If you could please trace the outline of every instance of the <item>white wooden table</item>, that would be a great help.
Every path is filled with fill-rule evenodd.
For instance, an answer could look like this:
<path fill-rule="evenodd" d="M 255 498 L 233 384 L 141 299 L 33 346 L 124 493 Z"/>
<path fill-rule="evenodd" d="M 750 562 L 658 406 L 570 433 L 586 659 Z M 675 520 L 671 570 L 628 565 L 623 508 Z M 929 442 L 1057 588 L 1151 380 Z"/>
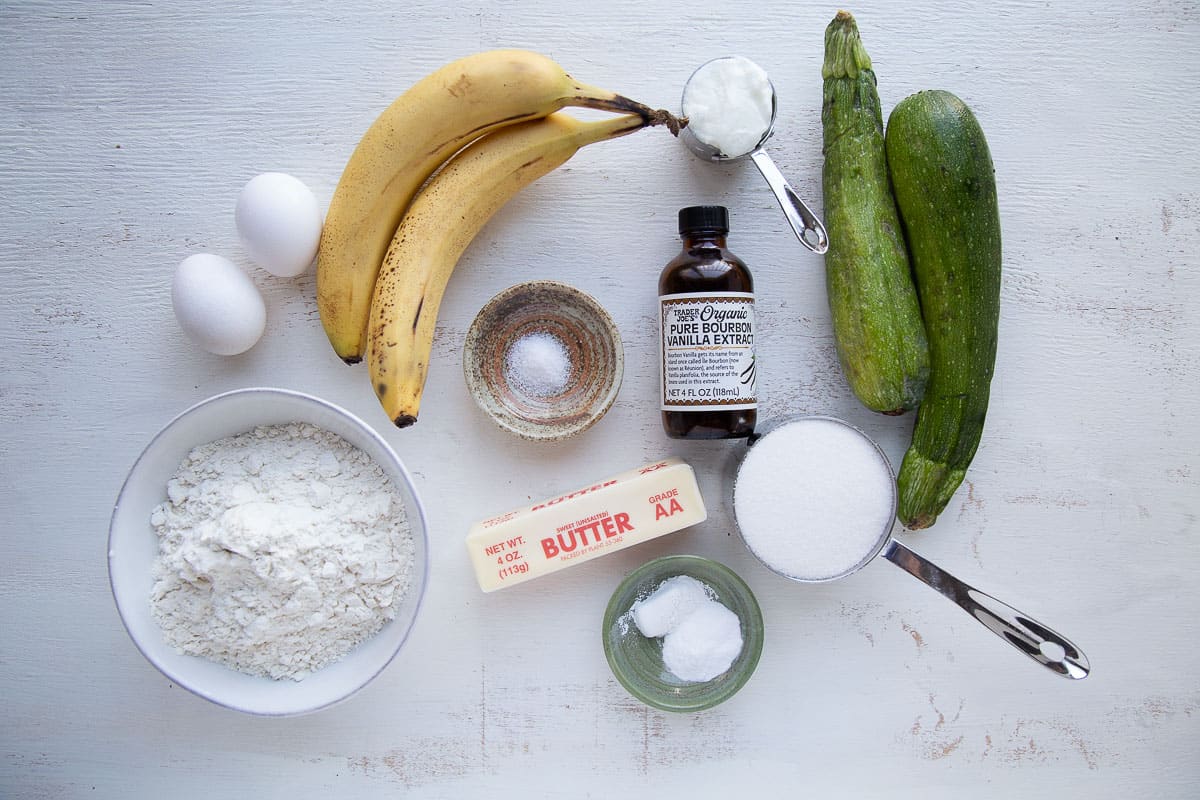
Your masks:
<path fill-rule="evenodd" d="M 377 112 L 422 75 L 453 58 L 490 47 L 521 46 L 549 53 L 579 78 L 669 108 L 692 68 L 715 54 L 748 54 L 772 74 L 780 99 L 774 156 L 799 190 L 820 207 L 820 71 L 824 27 L 837 8 L 779 2 L 570 4 L 340 2 L 299 11 L 286 2 L 9 2 L 0 5 L 0 326 L 4 346 L 0 379 L 0 797 L 460 797 L 493 796 L 1195 797 L 1200 776 L 1200 583 L 1196 579 L 1200 501 L 1200 275 L 1200 176 L 1193 129 L 1200 116 L 1200 16 L 1194 4 L 1104 2 L 1084 13 L 1036 3 L 864 2 L 854 10 L 878 72 L 885 111 L 918 88 L 949 88 L 971 104 L 988 135 L 998 175 L 1005 248 L 1000 349 L 987 432 L 967 481 L 935 528 L 902 539 L 953 572 L 1056 627 L 1084 647 L 1095 673 L 1082 683 L 1065 682 L 1020 656 L 944 600 L 882 562 L 839 584 L 805 588 L 774 577 L 751 560 L 733 533 L 722 470 L 736 444 L 671 442 L 661 433 L 655 403 L 654 291 L 659 268 L 676 252 L 675 211 L 686 203 L 721 202 L 732 210 L 731 247 L 752 266 L 760 293 L 763 417 L 804 411 L 839 414 L 868 429 L 898 464 L 912 423 L 861 411 L 843 383 L 833 351 L 821 260 L 799 247 L 752 166 L 705 166 L 659 129 L 588 149 L 504 208 L 467 253 L 447 292 L 421 422 L 404 432 L 388 426 L 361 368 L 344 367 L 327 347 L 315 310 L 313 277 L 279 280 L 251 267 L 236 240 L 232 207 L 242 183 L 266 169 L 297 174 L 327 203 L 349 153 Z M 432 580 L 416 631 L 395 663 L 349 703 L 306 717 L 268 720 L 225 711 L 171 684 L 140 656 L 121 627 L 106 580 L 105 545 L 109 513 L 125 472 L 153 433 L 178 411 L 223 389 L 269 384 L 308 391 L 347 407 L 380 429 L 413 470 L 432 524 Z M 625 338 L 626 377 L 617 405 L 592 431 L 560 445 L 525 444 L 492 427 L 465 392 L 459 348 L 474 313 L 499 289 L 532 278 L 560 278 L 593 294 L 612 312 Z M 727 704 L 696 716 L 658 713 L 631 699 L 608 673 L 598 621 L 619 577 L 654 555 L 693 551 L 728 563 L 751 584 L 766 614 L 767 644 L 754 679 Z M 493 596 L 478 592 L 461 542 L 471 521 L 670 453 L 685 456 L 698 471 L 711 519 L 697 528 Z M 197 351 L 176 328 L 169 301 L 170 274 L 184 256 L 203 249 L 225 254 L 248 268 L 268 299 L 268 333 L 247 355 L 226 359 Z"/>

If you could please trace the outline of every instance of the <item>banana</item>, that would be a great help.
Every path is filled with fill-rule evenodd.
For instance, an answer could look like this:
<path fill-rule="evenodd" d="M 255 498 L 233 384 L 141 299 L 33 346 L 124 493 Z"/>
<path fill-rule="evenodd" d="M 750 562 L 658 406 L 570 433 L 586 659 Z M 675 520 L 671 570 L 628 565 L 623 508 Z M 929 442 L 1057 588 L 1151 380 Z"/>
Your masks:
<path fill-rule="evenodd" d="M 422 189 L 401 222 L 383 260 L 370 312 L 367 361 L 373 387 L 387 415 L 400 428 L 415 423 L 426 378 L 439 307 L 448 281 L 465 249 L 498 209 L 529 184 L 566 162 L 583 146 L 631 133 L 649 124 L 642 116 L 628 115 L 595 122 L 581 122 L 562 112 L 547 117 L 509 126 L 481 138 L 448 162 Z"/>
<path fill-rule="evenodd" d="M 656 111 L 612 92 L 575 81 L 553 60 L 530 51 L 498 50 L 475 54 L 449 64 L 425 77 L 392 103 L 367 130 L 351 156 L 332 197 L 324 225 L 317 258 L 317 302 L 323 327 L 336 353 L 347 363 L 357 363 L 363 354 L 372 295 L 380 264 L 403 214 L 418 189 L 440 165 L 469 142 L 501 126 L 544 116 L 570 105 L 639 115 L 647 124 L 665 124 L 677 134 L 679 122 L 667 111 Z"/>

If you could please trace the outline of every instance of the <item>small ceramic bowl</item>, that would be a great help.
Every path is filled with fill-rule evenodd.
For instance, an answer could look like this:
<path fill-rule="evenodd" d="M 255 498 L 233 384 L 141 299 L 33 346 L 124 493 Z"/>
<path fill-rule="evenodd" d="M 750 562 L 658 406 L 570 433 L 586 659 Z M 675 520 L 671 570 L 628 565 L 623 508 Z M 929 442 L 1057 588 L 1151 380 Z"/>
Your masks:
<path fill-rule="evenodd" d="M 746 684 L 757 666 L 763 645 L 764 631 L 761 611 L 751 590 L 737 574 L 721 563 L 695 555 L 673 555 L 652 560 L 630 573 L 615 590 L 605 612 L 602 632 L 604 651 L 615 677 L 635 697 L 652 707 L 667 711 L 692 712 L 711 708 L 730 698 Z M 635 602 L 650 595 L 666 580 L 679 575 L 688 575 L 710 587 L 719 601 L 739 617 L 743 642 L 743 649 L 726 672 L 706 682 L 686 682 L 677 678 L 663 665 L 662 639 L 645 637 L 640 633 L 629 612 Z"/>
<path fill-rule="evenodd" d="M 609 410 L 619 391 L 623 375 L 623 350 L 619 333 L 609 314 L 590 295 L 561 282 L 538 280 L 515 285 L 494 296 L 476 316 L 465 338 L 463 362 L 467 387 L 479 406 L 499 427 L 528 440 L 554 441 L 577 435 L 594 424 Z M 524 377 L 520 360 L 514 355 L 535 339 L 542 345 L 553 342 L 549 375 L 545 364 L 532 365 L 543 370 L 538 381 Z"/>
<path fill-rule="evenodd" d="M 359 418 L 337 406 L 310 395 L 276 388 L 248 388 L 213 396 L 179 414 L 152 439 L 133 466 L 119 494 L 110 523 L 108 555 L 110 583 L 119 614 L 131 638 L 142 654 L 172 682 L 221 706 L 248 713 L 275 716 L 309 713 L 345 700 L 373 680 L 396 657 L 416 620 L 428 579 L 428 544 L 426 516 L 412 480 L 400 459 L 383 438 Z M 336 434 L 371 457 L 391 480 L 405 506 L 414 546 L 411 583 L 392 620 L 341 659 L 323 667 L 302 680 L 276 680 L 245 674 L 210 660 L 180 653 L 168 643 L 152 613 L 150 599 L 160 542 L 150 521 L 152 510 L 167 499 L 167 483 L 191 448 L 264 425 L 284 424 L 302 421 Z"/>

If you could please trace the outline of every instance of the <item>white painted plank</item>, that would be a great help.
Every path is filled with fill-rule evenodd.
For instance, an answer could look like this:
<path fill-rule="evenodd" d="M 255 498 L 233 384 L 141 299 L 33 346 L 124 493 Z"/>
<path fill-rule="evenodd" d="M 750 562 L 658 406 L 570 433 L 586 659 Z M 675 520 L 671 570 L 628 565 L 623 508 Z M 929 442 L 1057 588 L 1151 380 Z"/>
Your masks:
<path fill-rule="evenodd" d="M 781 106 L 773 154 L 797 188 L 819 208 L 821 34 L 833 10 L 777 2 L 708 4 L 402 3 L 360 0 L 299 10 L 284 2 L 73 3 L 13 2 L 0 7 L 0 317 L 0 475 L 6 535 L 0 538 L 0 794 L 22 797 L 331 794 L 344 797 L 574 794 L 599 797 L 728 792 L 770 797 L 784 788 L 841 796 L 1190 797 L 1200 775 L 1191 742 L 1200 731 L 1197 556 L 1200 340 L 1200 172 L 1191 131 L 1200 112 L 1200 17 L 1194 4 L 1103 2 L 1084 12 L 1031 3 L 865 2 L 854 9 L 878 72 L 885 111 L 912 90 L 946 87 L 968 100 L 987 132 L 999 178 L 1005 257 L 1000 353 L 985 441 L 963 489 L 934 529 L 904 539 L 957 574 L 1062 630 L 1086 648 L 1096 674 L 1075 686 L 1043 674 L 948 603 L 883 563 L 831 587 L 796 587 L 759 569 L 733 537 L 723 470 L 734 447 L 665 440 L 655 410 L 654 283 L 675 248 L 674 211 L 688 202 L 725 202 L 734 216 L 731 245 L 752 267 L 761 293 L 764 417 L 809 410 L 842 415 L 869 430 L 898 464 L 912 421 L 877 418 L 858 408 L 840 376 L 830 334 L 820 259 L 799 248 L 752 167 L 702 165 L 658 130 L 588 149 L 504 208 L 467 253 L 446 295 L 421 423 L 406 432 L 389 429 L 362 370 L 342 366 L 328 349 L 316 316 L 312 275 L 293 282 L 252 271 L 268 302 L 269 331 L 254 351 L 228 360 L 195 351 L 176 330 L 169 305 L 170 272 L 185 254 L 211 248 L 249 267 L 232 227 L 237 189 L 254 173 L 275 168 L 301 176 L 326 204 L 351 149 L 378 111 L 423 74 L 456 56 L 495 46 L 526 46 L 553 55 L 581 79 L 670 107 L 691 69 L 714 54 L 746 53 L 772 72 Z M 210 394 L 245 385 L 281 385 L 317 393 L 369 419 L 410 463 L 433 523 L 434 578 L 422 619 L 400 658 L 351 702 L 307 718 L 269 721 L 230 714 L 168 684 L 130 645 L 111 604 L 103 556 L 107 517 L 125 472 L 149 437 L 176 412 Z M 459 348 L 474 313 L 496 292 L 522 279 L 561 278 L 595 295 L 613 313 L 625 339 L 627 378 L 611 414 L 581 438 L 552 447 L 516 441 L 491 426 L 465 394 Z M 608 674 L 597 635 L 602 608 L 620 576 L 652 556 L 688 550 L 730 563 L 755 589 L 767 618 L 768 642 L 756 677 L 730 703 L 697 716 L 672 716 L 641 707 Z M 460 540 L 473 520 L 670 452 L 695 464 L 712 514 L 706 525 L 502 594 L 477 591 Z"/>

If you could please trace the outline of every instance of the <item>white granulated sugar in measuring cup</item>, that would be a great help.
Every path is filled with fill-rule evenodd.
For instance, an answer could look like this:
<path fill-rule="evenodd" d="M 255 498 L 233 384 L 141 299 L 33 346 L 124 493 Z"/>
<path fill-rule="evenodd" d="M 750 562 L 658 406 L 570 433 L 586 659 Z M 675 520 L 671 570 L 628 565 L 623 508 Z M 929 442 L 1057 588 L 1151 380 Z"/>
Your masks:
<path fill-rule="evenodd" d="M 896 490 L 890 466 L 873 442 L 855 428 L 834 419 L 814 417 L 787 422 L 767 433 L 752 445 L 739 467 L 734 488 L 734 511 L 744 543 L 766 566 L 783 575 L 803 581 L 821 581 L 839 578 L 853 571 L 875 555 L 886 540 L 894 521 Z"/>
<path fill-rule="evenodd" d="M 682 114 L 688 118 L 688 129 L 698 140 L 720 151 L 723 156 L 731 158 L 744 155 L 755 149 L 770 130 L 773 118 L 774 93 L 767 73 L 751 60 L 740 56 L 731 56 L 712 60 L 701 66 L 688 81 L 682 100 Z"/>
<path fill-rule="evenodd" d="M 771 571 L 801 582 L 827 582 L 849 576 L 879 555 L 954 602 L 978 622 L 1030 658 L 1059 675 L 1079 681 L 1090 673 L 1090 664 L 1080 649 L 1065 637 L 1013 607 L 971 586 L 891 537 L 897 506 L 897 484 L 886 456 L 865 433 L 833 417 L 796 418 L 776 426 L 753 443 L 740 464 L 734 484 L 734 512 L 744 543 Z"/>

